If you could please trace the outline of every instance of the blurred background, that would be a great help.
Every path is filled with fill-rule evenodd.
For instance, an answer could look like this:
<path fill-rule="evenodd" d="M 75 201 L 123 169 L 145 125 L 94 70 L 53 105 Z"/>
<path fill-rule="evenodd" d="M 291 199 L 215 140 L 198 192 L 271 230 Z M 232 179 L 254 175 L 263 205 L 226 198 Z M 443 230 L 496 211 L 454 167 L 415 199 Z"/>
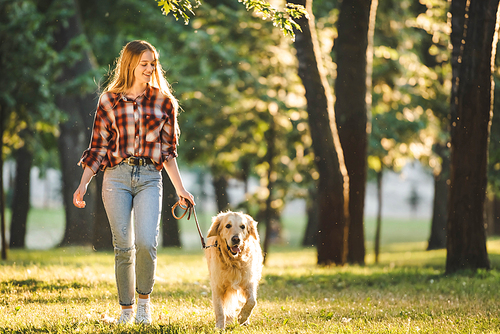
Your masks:
<path fill-rule="evenodd" d="M 421 164 L 413 162 L 406 165 L 400 173 L 388 171 L 384 177 L 383 190 L 384 201 L 382 210 L 385 224 L 389 224 L 382 231 L 381 240 L 383 244 L 393 243 L 418 242 L 424 247 L 430 233 L 430 225 L 432 216 L 433 186 L 432 174 L 424 170 Z M 49 169 L 41 179 L 39 168 L 35 167 L 31 170 L 30 201 L 31 205 L 26 238 L 26 249 L 45 249 L 58 246 L 63 238 L 65 224 L 63 202 L 61 196 L 61 176 L 59 170 Z M 186 186 L 195 195 L 200 223 L 204 236 L 210 225 L 212 216 L 218 214 L 214 188 L 208 175 L 202 184 L 198 175 L 187 166 L 181 171 Z M 281 217 L 282 229 L 280 239 L 275 241 L 276 244 L 294 247 L 301 247 L 307 223 L 306 206 L 306 199 L 294 199 L 284 205 Z M 367 237 L 367 241 L 371 246 L 373 242 L 377 209 L 376 183 L 372 181 L 368 183 L 365 206 Z M 200 249 L 200 242 L 194 220 L 183 219 L 179 223 L 182 248 L 190 249 Z M 231 207 L 236 207 L 245 200 L 244 183 L 235 179 L 230 179 L 227 190 Z M 5 179 L 11 180 L 16 168 L 13 162 L 7 162 L 4 167 Z M 254 178 L 250 181 L 249 192 L 254 193 L 258 191 L 258 179 Z M 414 203 L 414 196 L 418 197 Z M 10 218 L 10 209 L 7 214 Z"/>
<path fill-rule="evenodd" d="M 109 230 L 99 194 L 99 177 L 95 178 L 86 197 L 87 209 L 78 211 L 70 204 L 82 172 L 76 164 L 90 140 L 90 131 L 99 95 L 122 47 L 133 39 L 146 39 L 159 50 L 162 66 L 182 109 L 179 116 L 181 132 L 178 160 L 187 189 L 195 195 L 202 230 L 207 231 L 212 216 L 225 209 L 246 211 L 271 226 L 270 244 L 298 247 L 314 247 L 317 228 L 317 185 L 319 174 L 314 159 L 304 86 L 298 74 L 297 50 L 291 37 L 285 35 L 269 20 L 263 20 L 235 0 L 206 0 L 186 24 L 172 15 L 163 15 L 155 0 L 80 1 L 72 0 L 0 0 L 1 73 L 0 86 L 3 138 L 3 185 L 6 203 L 7 238 L 11 248 L 45 249 L 63 245 L 92 245 L 97 250 L 110 248 Z M 371 250 L 374 242 L 377 218 L 382 230 L 379 238 L 383 244 L 398 242 L 418 242 L 419 247 L 431 249 L 445 248 L 446 201 L 449 172 L 449 111 L 451 84 L 449 3 L 445 0 L 391 0 L 378 3 L 372 41 L 373 64 L 369 89 L 366 193 L 363 211 L 366 247 Z M 321 55 L 330 85 L 335 87 L 339 54 L 336 48 L 340 1 L 315 0 L 313 8 Z M 193 221 L 173 221 L 168 209 L 176 200 L 167 178 L 165 182 L 161 245 L 167 247 L 198 248 L 199 241 Z M 491 127 L 489 181 L 485 213 L 487 235 L 500 234 L 497 209 L 500 128 L 495 116 Z M 275 0 L 272 4 L 283 7 L 286 2 Z M 499 70 L 494 70 L 495 83 L 500 77 Z M 495 98 L 495 112 L 500 107 Z"/>

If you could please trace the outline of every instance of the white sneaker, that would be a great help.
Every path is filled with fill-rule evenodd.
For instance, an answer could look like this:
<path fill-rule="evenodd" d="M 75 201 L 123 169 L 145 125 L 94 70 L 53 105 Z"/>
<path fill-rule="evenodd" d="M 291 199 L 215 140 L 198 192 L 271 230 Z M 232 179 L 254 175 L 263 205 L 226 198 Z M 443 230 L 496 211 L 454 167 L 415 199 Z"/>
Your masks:
<path fill-rule="evenodd" d="M 135 321 L 136 324 L 144 324 L 148 325 L 152 323 L 152 306 L 150 302 L 146 302 L 148 303 L 138 303 Z"/>
<path fill-rule="evenodd" d="M 132 309 L 123 309 L 119 318 L 116 323 L 119 324 L 129 324 L 131 323 L 133 319 L 134 313 Z"/>

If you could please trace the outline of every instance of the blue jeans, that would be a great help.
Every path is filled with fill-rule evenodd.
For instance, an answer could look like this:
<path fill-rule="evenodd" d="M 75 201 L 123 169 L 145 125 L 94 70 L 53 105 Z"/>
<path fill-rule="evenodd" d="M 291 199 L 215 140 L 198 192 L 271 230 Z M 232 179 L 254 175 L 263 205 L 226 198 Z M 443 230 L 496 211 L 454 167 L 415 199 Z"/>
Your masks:
<path fill-rule="evenodd" d="M 105 169 L 103 180 L 102 193 L 103 201 L 110 224 L 112 233 L 115 257 L 115 272 L 120 306 L 133 306 L 135 299 L 134 286 L 138 294 L 149 295 L 153 290 L 156 265 L 156 256 L 157 250 L 161 209 L 162 187 L 162 176 L 152 163 L 144 166 L 130 166 L 125 161 L 116 166 Z"/>

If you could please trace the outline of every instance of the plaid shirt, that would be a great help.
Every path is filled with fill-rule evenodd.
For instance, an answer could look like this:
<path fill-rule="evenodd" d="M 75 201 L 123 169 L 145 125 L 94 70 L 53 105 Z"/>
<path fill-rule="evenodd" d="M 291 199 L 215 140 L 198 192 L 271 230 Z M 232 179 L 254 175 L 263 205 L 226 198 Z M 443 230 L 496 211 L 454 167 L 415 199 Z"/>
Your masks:
<path fill-rule="evenodd" d="M 152 159 L 157 169 L 161 170 L 164 161 L 177 157 L 177 137 L 175 129 L 176 120 L 171 102 L 169 98 L 160 93 L 158 89 L 148 85 L 144 94 L 138 97 L 134 101 L 126 99 L 123 94 L 119 94 L 108 92 L 101 96 L 96 112 L 90 145 L 84 152 L 78 165 L 89 166 L 95 174 L 99 169 L 103 170 L 107 167 L 113 167 L 129 156 L 147 157 Z"/>

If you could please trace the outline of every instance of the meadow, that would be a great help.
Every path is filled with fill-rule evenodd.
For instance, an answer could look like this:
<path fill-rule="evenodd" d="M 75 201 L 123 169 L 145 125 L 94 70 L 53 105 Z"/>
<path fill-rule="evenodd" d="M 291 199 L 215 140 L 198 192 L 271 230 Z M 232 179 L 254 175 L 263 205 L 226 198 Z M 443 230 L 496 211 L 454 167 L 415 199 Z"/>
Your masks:
<path fill-rule="evenodd" d="M 425 251 L 428 222 L 413 220 L 386 220 L 380 264 L 374 264 L 371 243 L 367 242 L 367 262 L 366 266 L 317 267 L 315 249 L 298 247 L 299 236 L 293 234 L 294 219 L 287 219 L 285 223 L 287 242 L 272 247 L 268 256 L 259 290 L 258 304 L 248 326 L 230 326 L 225 332 L 241 333 L 500 333 L 500 239 L 490 238 L 488 248 L 492 270 L 448 275 L 444 274 L 445 250 Z M 121 326 L 106 323 L 106 319 L 118 317 L 112 252 L 94 252 L 91 247 L 76 247 L 29 250 L 10 250 L 8 261 L 0 262 L 0 333 L 216 333 L 207 270 L 202 250 L 195 245 L 181 249 L 159 249 L 155 290 L 152 295 L 154 306 L 154 324 L 150 326 L 135 325 Z M 372 233 L 372 222 L 367 221 L 367 241 Z M 39 226 L 39 232 L 51 228 Z M 186 234 L 192 227 L 186 226 Z"/>

